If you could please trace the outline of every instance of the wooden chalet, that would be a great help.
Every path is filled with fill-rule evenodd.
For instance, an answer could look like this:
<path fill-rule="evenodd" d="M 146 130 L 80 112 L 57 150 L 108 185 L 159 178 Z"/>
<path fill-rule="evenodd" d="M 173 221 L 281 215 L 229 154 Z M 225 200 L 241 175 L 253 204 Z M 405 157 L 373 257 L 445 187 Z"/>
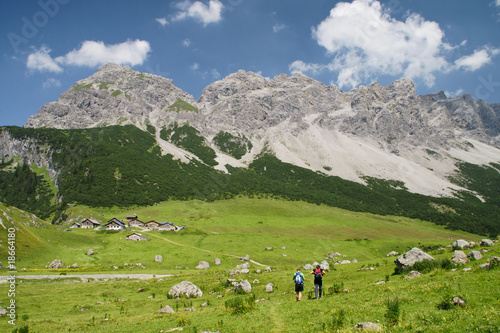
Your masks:
<path fill-rule="evenodd" d="M 137 233 L 133 233 L 129 235 L 127 235 L 125 239 L 129 240 L 138 241 L 146 241 L 150 240 L 148 239 L 144 236 L 141 234 Z"/>
<path fill-rule="evenodd" d="M 95 220 L 91 219 L 85 219 L 80 222 L 81 226 L 81 228 L 92 228 L 99 227 L 100 225 L 100 223 Z"/>
<path fill-rule="evenodd" d="M 174 231 L 175 229 L 175 227 L 172 222 L 158 222 L 159 224 L 156 228 L 155 230 L 164 231 Z"/>
<path fill-rule="evenodd" d="M 152 220 L 154 221 L 151 221 L 144 223 L 144 226 L 147 228 L 145 229 L 152 230 L 156 230 L 156 229 L 160 224 L 159 222 Z"/>
<path fill-rule="evenodd" d="M 143 228 L 145 227 L 145 223 L 136 218 L 134 219 L 128 219 L 128 216 L 127 218 L 128 222 L 128 226 L 131 227 L 138 227 Z"/>
<path fill-rule="evenodd" d="M 112 218 L 114 219 L 109 220 L 107 224 L 104 225 L 106 231 L 107 230 L 116 230 L 120 231 L 125 229 L 126 227 L 125 223 L 121 220 L 116 218 Z"/>
<path fill-rule="evenodd" d="M 77 222 L 74 222 L 76 223 L 72 223 L 74 224 L 69 227 L 70 228 L 81 228 L 81 223 Z"/>

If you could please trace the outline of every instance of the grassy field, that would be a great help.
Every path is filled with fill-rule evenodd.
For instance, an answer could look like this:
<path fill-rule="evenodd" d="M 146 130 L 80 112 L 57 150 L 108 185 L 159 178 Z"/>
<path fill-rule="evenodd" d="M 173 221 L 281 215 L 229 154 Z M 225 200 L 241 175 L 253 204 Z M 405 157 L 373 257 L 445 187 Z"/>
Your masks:
<path fill-rule="evenodd" d="M 480 236 L 449 230 L 424 221 L 351 212 L 329 207 L 280 200 L 239 198 L 230 200 L 211 202 L 166 202 L 153 207 L 135 207 L 127 210 L 111 209 L 92 210 L 79 206 L 71 208 L 70 218 L 78 219 L 92 217 L 104 222 L 113 217 L 121 218 L 134 213 L 143 221 L 168 221 L 188 227 L 178 232 L 142 232 L 151 241 L 134 243 L 123 238 L 132 231 L 112 232 L 56 228 L 38 220 L 34 227 L 33 218 L 23 213 L 0 205 L 0 215 L 6 228 L 16 224 L 16 254 L 18 275 L 43 274 L 136 273 L 171 274 L 169 278 L 146 280 L 71 279 L 51 280 L 17 280 L 15 297 L 17 318 L 15 327 L 8 323 L 9 317 L 0 319 L 0 331 L 7 332 L 28 325 L 30 332 L 165 332 L 177 327 L 189 332 L 215 331 L 226 332 L 350 332 L 357 322 L 373 321 L 388 332 L 500 332 L 500 269 L 485 270 L 478 267 L 492 256 L 500 256 L 498 244 L 482 255 L 486 258 L 458 267 L 454 270 L 437 268 L 424 273 L 420 279 L 404 280 L 404 275 L 394 275 L 394 259 L 384 256 L 391 251 L 405 252 L 413 247 L 424 249 L 437 259 L 451 259 L 452 249 L 442 249 L 457 239 L 480 241 Z M 303 302 L 295 302 L 292 277 L 294 270 L 308 263 L 320 262 L 332 251 L 344 255 L 339 259 L 357 259 L 359 263 L 335 265 L 330 261 L 332 269 L 324 278 L 325 297 L 319 300 L 309 299 L 313 287 L 312 276 L 307 274 Z M 236 294 L 224 283 L 229 277 L 229 271 L 242 262 L 239 258 L 247 254 L 262 266 L 250 263 L 250 273 L 236 276 L 237 280 L 246 279 L 252 283 L 252 294 Z M 169 299 L 167 294 L 171 287 L 182 281 L 191 281 L 203 290 L 203 298 Z M 45 266 L 54 259 L 61 259 L 67 266 L 77 263 L 81 268 L 46 270 Z M 456 295 L 468 301 L 464 307 L 453 306 L 447 310 L 438 309 Z M 7 230 L 0 227 L 0 254 L 5 267 Z M 0 284 L 0 305 L 6 307 L 11 299 L 8 295 L 10 284 Z M 399 300 L 397 317 L 388 312 L 388 300 Z M 202 259 L 212 264 L 208 270 L 201 271 L 193 269 Z M 177 311 L 173 314 L 156 314 L 165 304 Z M 272 293 L 265 293 L 265 286 L 271 282 L 276 286 Z M 249 308 L 234 308 L 234 302 L 244 302 Z M 154 262 L 155 255 L 163 255 L 163 263 Z M 271 272 L 255 273 L 267 266 L 271 267 Z M 220 266 L 213 265 L 215 257 L 223 260 Z M 96 253 L 92 257 L 85 254 L 90 248 Z M 368 266 L 375 270 L 359 270 Z M 7 275 L 5 268 L 0 274 Z M 381 280 L 386 284 L 376 285 Z"/>

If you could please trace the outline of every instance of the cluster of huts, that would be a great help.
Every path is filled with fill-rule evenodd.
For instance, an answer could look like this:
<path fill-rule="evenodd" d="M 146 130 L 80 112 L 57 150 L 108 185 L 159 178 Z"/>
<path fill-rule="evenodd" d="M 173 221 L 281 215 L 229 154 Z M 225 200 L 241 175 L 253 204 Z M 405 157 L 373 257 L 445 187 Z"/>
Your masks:
<path fill-rule="evenodd" d="M 93 219 L 86 218 L 80 222 L 76 222 L 69 228 L 83 228 L 101 230 L 110 230 L 121 231 L 126 229 L 130 227 L 141 228 L 147 231 L 178 231 L 187 227 L 183 226 L 176 226 L 171 222 L 158 222 L 153 220 L 148 222 L 144 222 L 140 221 L 136 215 L 131 215 L 122 220 L 117 218 L 113 218 L 103 225 L 99 222 Z"/>

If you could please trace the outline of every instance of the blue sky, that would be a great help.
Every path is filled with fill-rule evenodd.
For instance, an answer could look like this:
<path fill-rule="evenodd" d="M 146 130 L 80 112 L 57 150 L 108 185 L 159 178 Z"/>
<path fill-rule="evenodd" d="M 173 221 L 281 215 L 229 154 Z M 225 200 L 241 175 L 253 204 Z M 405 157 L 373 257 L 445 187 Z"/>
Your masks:
<path fill-rule="evenodd" d="M 299 71 L 328 85 L 333 84 L 345 91 L 377 81 L 384 85 L 403 77 L 415 80 L 418 95 L 442 91 L 452 96 L 468 94 L 491 103 L 500 103 L 500 0 L 357 0 L 343 1 L 321 0 L 211 0 L 190 1 L 69 0 L 20 0 L 0 2 L 0 125 L 22 125 L 46 103 L 55 100 L 75 82 L 91 75 L 104 63 L 113 62 L 131 66 L 134 70 L 152 73 L 173 79 L 175 85 L 198 98 L 204 87 L 240 69 L 256 72 L 267 78 Z"/>

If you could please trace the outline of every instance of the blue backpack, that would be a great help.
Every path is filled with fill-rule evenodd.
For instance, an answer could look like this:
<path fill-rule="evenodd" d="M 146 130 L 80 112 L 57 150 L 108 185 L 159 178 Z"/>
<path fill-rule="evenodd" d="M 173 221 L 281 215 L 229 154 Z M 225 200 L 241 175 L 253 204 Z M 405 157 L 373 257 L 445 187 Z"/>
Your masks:
<path fill-rule="evenodd" d="M 299 273 L 295 273 L 295 283 L 297 284 L 301 284 L 303 283 L 303 279 L 302 274 Z"/>

